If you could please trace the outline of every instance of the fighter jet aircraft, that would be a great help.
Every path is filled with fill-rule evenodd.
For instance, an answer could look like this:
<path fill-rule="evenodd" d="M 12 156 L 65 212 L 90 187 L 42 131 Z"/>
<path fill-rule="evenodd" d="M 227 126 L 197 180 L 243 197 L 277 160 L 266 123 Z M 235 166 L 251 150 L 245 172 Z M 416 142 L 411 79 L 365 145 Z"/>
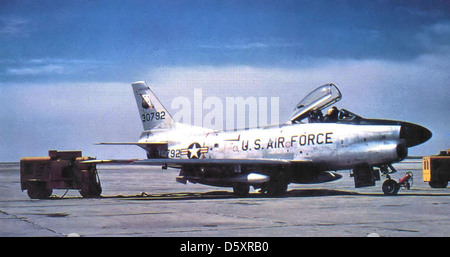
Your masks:
<path fill-rule="evenodd" d="M 313 91 L 297 104 L 287 122 L 279 125 L 234 131 L 219 131 L 175 122 L 170 114 L 145 82 L 141 81 L 132 84 L 140 116 L 144 129 L 138 142 L 99 143 L 103 145 L 137 145 L 146 150 L 148 159 L 138 160 L 94 160 L 86 162 L 105 163 L 129 163 L 145 165 L 161 165 L 164 170 L 168 167 L 181 169 L 176 181 L 184 184 L 188 182 L 223 187 L 232 187 L 235 194 L 241 196 L 248 195 L 251 186 L 268 195 L 280 195 L 285 194 L 290 183 L 308 184 L 329 182 L 339 179 L 343 176 L 335 172 L 341 170 L 352 170 L 356 187 L 374 186 L 376 180 L 380 180 L 380 170 L 387 178 L 383 185 L 383 192 L 388 195 L 396 195 L 399 189 L 399 184 L 388 175 L 396 171 L 392 164 L 407 158 L 408 148 L 421 144 L 431 138 L 432 134 L 427 128 L 408 122 L 393 120 L 367 119 L 347 110 L 333 107 L 325 115 L 321 112 L 341 99 L 341 91 L 333 84 L 326 84 Z"/>

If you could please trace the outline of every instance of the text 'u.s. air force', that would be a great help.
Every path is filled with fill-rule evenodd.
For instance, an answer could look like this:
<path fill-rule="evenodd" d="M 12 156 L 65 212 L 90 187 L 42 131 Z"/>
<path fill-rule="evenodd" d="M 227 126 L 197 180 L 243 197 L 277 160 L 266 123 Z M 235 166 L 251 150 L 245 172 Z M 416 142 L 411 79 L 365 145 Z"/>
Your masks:
<path fill-rule="evenodd" d="M 332 137 L 333 132 L 325 132 L 327 133 L 307 134 L 297 135 L 293 135 L 289 138 L 287 138 L 282 136 L 273 138 L 269 138 L 266 144 L 262 143 L 261 139 L 257 138 L 252 142 L 249 140 L 242 140 L 242 151 L 250 150 L 254 149 L 255 150 L 269 149 L 284 148 L 315 145 L 329 144 L 333 144 Z M 249 146 L 253 143 L 253 147 Z"/>

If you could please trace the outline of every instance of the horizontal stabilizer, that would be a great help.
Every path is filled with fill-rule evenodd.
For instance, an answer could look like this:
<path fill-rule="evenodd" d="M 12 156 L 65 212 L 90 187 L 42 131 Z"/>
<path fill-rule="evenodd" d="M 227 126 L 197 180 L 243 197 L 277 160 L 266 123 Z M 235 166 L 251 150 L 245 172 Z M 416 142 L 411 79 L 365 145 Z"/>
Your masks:
<path fill-rule="evenodd" d="M 132 164 L 136 161 L 139 161 L 139 159 L 119 160 L 97 160 L 93 159 L 95 160 L 89 160 L 81 161 L 78 163 L 85 164 Z"/>

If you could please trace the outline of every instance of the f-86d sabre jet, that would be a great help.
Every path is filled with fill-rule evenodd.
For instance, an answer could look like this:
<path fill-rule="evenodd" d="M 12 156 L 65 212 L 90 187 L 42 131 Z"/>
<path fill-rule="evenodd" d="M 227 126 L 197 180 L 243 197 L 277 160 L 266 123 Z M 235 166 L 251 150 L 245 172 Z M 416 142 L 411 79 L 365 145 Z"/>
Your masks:
<path fill-rule="evenodd" d="M 376 180 L 380 180 L 380 171 L 389 178 L 383 183 L 383 193 L 390 195 L 396 195 L 400 187 L 388 174 L 396 171 L 392 164 L 407 158 L 408 148 L 421 144 L 431 138 L 432 133 L 424 127 L 408 122 L 392 120 L 368 119 L 364 118 L 344 109 L 339 110 L 333 106 L 326 115 L 321 112 L 341 99 L 341 91 L 333 84 L 326 84 L 313 91 L 297 104 L 288 122 L 279 125 L 235 131 L 218 131 L 176 122 L 145 82 L 135 82 L 132 86 L 144 129 L 138 142 L 100 143 L 107 145 L 137 145 L 146 150 L 148 159 L 138 160 L 98 160 L 86 161 L 93 163 L 129 163 L 145 165 L 160 165 L 164 168 L 170 167 L 181 169 L 176 181 L 184 184 L 188 182 L 223 187 L 232 187 L 235 194 L 242 196 L 248 194 L 251 186 L 269 195 L 281 195 L 285 193 L 290 183 L 310 184 L 334 181 L 343 177 L 335 171 L 352 169 L 356 187 L 374 186 Z"/>

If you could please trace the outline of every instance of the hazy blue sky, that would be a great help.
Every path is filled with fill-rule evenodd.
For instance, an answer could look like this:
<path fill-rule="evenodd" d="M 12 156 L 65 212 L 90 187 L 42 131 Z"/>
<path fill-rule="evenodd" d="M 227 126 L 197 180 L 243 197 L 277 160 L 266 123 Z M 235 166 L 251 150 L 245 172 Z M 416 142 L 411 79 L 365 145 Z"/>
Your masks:
<path fill-rule="evenodd" d="M 21 156 L 46 155 L 48 149 L 82 149 L 86 154 L 104 158 L 145 157 L 144 151 L 130 146 L 123 148 L 92 146 L 97 141 L 136 141 L 142 129 L 130 86 L 133 81 L 146 80 L 169 109 L 173 98 L 180 96 L 193 97 L 192 90 L 197 87 L 203 90 L 204 97 L 246 96 L 265 97 L 275 96 L 280 98 L 280 122 L 284 122 L 299 99 L 315 87 L 330 82 L 336 83 L 343 93 L 343 99 L 338 105 L 366 117 L 406 120 L 424 125 L 433 132 L 433 138 L 424 145 L 411 149 L 410 154 L 433 154 L 450 147 L 449 115 L 450 105 L 450 1 L 128 1 L 0 1 L 0 161 L 17 161 Z"/>

